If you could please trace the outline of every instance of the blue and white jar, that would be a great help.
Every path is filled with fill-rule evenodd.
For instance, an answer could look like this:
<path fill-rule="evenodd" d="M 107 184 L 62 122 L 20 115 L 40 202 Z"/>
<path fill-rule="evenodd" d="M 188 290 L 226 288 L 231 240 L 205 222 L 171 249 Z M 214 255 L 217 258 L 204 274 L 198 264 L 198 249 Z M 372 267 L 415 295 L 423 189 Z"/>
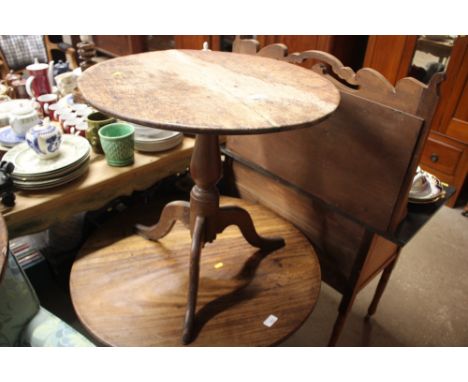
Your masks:
<path fill-rule="evenodd" d="M 26 140 L 30 148 L 31 148 L 42 158 L 52 158 L 58 155 L 61 142 L 62 136 L 60 129 L 54 125 L 50 124 L 49 119 L 45 118 L 42 124 L 43 125 L 39 124 L 33 127 L 27 132 L 26 136 Z"/>

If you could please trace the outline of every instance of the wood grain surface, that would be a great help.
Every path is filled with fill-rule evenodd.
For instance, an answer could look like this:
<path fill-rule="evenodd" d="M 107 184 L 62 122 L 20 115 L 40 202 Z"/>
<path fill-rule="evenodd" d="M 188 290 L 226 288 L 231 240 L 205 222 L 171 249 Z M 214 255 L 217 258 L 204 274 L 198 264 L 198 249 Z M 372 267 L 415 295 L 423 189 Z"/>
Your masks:
<path fill-rule="evenodd" d="M 330 118 L 311 129 L 252 136 L 235 136 L 227 138 L 227 148 L 240 157 L 256 165 L 308 193 L 317 197 L 360 222 L 383 232 L 387 231 L 392 222 L 392 214 L 399 202 L 400 191 L 408 170 L 415 148 L 418 144 L 423 123 L 421 118 L 397 111 L 381 104 L 343 93 L 339 108 Z M 259 193 L 265 186 L 262 182 L 258 187 Z M 278 153 L 284 153 L 279 158 Z"/>
<path fill-rule="evenodd" d="M 201 257 L 200 286 L 198 295 L 196 337 L 190 346 L 264 346 L 278 343 L 297 330 L 314 308 L 320 289 L 320 270 L 316 255 L 306 238 L 292 225 L 265 208 L 238 199 L 221 198 L 221 205 L 232 204 L 241 206 L 249 211 L 260 234 L 267 236 L 282 236 L 287 243 L 284 247 L 270 253 L 259 251 L 249 245 L 235 226 L 228 227 L 214 243 L 205 245 Z M 191 240 L 189 232 L 181 223 L 177 223 L 169 234 L 158 242 L 153 242 L 133 234 L 133 223 L 153 221 L 154 217 L 151 207 L 144 206 L 106 224 L 85 244 L 73 266 L 70 281 L 71 295 L 75 309 L 81 321 L 97 339 L 108 345 L 121 346 L 180 346 L 187 296 L 189 256 Z M 265 326 L 263 322 L 271 313 L 279 319 L 272 327 Z"/>
<path fill-rule="evenodd" d="M 157 153 L 143 153 L 135 152 L 135 161 L 133 165 L 124 167 L 111 167 L 106 164 L 105 155 L 91 154 L 91 160 L 88 171 L 80 178 L 66 185 L 43 191 L 16 191 L 16 205 L 11 208 L 2 207 L 1 212 L 5 220 L 11 238 L 40 231 L 79 212 L 93 210 L 103 207 L 107 203 L 119 196 L 129 195 L 135 191 L 144 190 L 165 177 L 188 169 L 195 139 L 186 137 L 180 145 L 168 151 Z"/>
<path fill-rule="evenodd" d="M 330 81 L 306 69 L 268 58 L 233 53 L 189 50 L 166 50 L 116 58 L 95 65 L 87 70 L 79 79 L 79 87 L 85 99 L 96 108 L 108 114 L 147 126 L 194 133 L 235 134 L 261 133 L 310 126 L 324 119 L 334 111 L 339 103 L 340 97 L 338 90 Z"/>

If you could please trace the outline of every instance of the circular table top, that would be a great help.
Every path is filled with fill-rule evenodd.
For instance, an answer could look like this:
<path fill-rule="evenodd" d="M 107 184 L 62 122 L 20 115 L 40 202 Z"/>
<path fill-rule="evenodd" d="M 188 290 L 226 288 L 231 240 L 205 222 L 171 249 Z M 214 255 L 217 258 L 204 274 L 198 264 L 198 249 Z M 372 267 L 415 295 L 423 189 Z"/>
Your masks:
<path fill-rule="evenodd" d="M 261 346 L 277 344 L 297 330 L 307 318 L 315 306 L 320 290 L 320 267 L 315 251 L 303 234 L 291 224 L 267 209 L 242 200 L 221 197 L 221 205 L 239 205 L 249 211 L 258 232 L 266 237 L 279 236 L 284 238 L 286 246 L 270 253 L 262 252 L 248 244 L 235 226 L 230 226 L 212 243 L 206 244 L 201 254 L 200 279 L 196 315 L 196 336 L 191 346 Z M 177 222 L 169 234 L 156 243 L 133 234 L 133 223 L 154 224 L 155 216 L 151 206 L 145 205 L 125 212 L 120 218 L 109 221 L 85 243 L 73 265 L 70 277 L 70 292 L 75 310 L 84 326 L 99 340 L 105 344 L 116 346 L 180 346 L 187 298 L 191 238 L 189 230 Z M 269 327 L 263 323 L 271 315 L 276 316 L 278 321 Z"/>
<path fill-rule="evenodd" d="M 328 117 L 338 106 L 340 98 L 339 92 L 331 82 L 311 70 L 277 60 L 258 56 L 223 52 L 184 50 L 168 50 L 131 55 L 112 59 L 95 65 L 86 70 L 79 79 L 78 84 L 85 99 L 98 110 L 121 119 L 148 126 L 190 133 L 235 134 L 256 134 L 310 126 Z"/>

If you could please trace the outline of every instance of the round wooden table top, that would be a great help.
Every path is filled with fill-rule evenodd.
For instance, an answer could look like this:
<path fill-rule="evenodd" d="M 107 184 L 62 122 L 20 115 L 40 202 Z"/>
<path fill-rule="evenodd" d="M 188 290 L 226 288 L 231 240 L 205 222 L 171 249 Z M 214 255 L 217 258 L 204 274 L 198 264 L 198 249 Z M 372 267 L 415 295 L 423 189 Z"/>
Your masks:
<path fill-rule="evenodd" d="M 85 99 L 98 110 L 121 119 L 143 125 L 190 133 L 237 134 L 256 134 L 310 126 L 327 118 L 338 106 L 340 98 L 339 92 L 331 82 L 308 69 L 277 60 L 258 56 L 223 52 L 184 50 L 167 50 L 120 57 L 97 64 L 86 70 L 79 79 L 78 84 Z"/>
<path fill-rule="evenodd" d="M 8 252 L 8 233 L 5 222 L 3 216 L 0 215 L 0 281 L 1 281 L 4 270 L 6 267 L 6 263 Z"/>
<path fill-rule="evenodd" d="M 294 226 L 265 208 L 238 199 L 222 198 L 221 205 L 239 205 L 249 211 L 259 233 L 268 236 L 282 236 L 287 245 L 268 254 L 250 246 L 234 226 L 229 227 L 212 243 L 206 245 L 201 254 L 200 283 L 196 315 L 196 337 L 190 346 L 261 346 L 277 344 L 297 330 L 311 313 L 318 298 L 321 280 L 319 263 L 313 248 L 308 241 Z M 178 222 L 169 234 L 158 242 L 149 241 L 132 233 L 134 221 L 145 223 L 155 221 L 150 208 L 144 206 L 106 224 L 86 242 L 72 268 L 70 280 L 70 288 L 73 304 L 82 323 L 102 343 L 115 346 L 180 346 L 187 298 L 188 270 L 191 238 L 188 229 Z M 270 328 L 263 323 L 271 315 L 278 318 Z"/>

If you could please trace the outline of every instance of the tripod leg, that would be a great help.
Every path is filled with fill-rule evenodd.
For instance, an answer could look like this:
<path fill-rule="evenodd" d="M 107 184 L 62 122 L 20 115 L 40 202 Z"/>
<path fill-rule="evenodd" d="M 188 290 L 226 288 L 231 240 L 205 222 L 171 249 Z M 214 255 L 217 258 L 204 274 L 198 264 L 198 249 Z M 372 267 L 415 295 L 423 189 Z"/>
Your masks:
<path fill-rule="evenodd" d="M 248 243 L 253 246 L 262 249 L 276 249 L 285 245 L 283 238 L 264 238 L 259 235 L 255 229 L 253 222 L 248 212 L 240 207 L 232 206 L 220 207 L 218 218 L 218 233 L 221 233 L 224 229 L 230 225 L 234 225 L 238 226 L 242 234 Z"/>
<path fill-rule="evenodd" d="M 138 224 L 136 226 L 137 233 L 146 238 L 155 241 L 167 235 L 177 220 L 181 221 L 187 226 L 189 225 L 190 203 L 183 201 L 174 201 L 167 204 L 164 208 L 158 223 L 152 226 L 146 226 Z"/>
<path fill-rule="evenodd" d="M 192 243 L 190 257 L 189 284 L 188 299 L 182 341 L 184 344 L 188 344 L 193 340 L 193 336 L 195 320 L 195 316 L 199 279 L 201 249 L 202 249 L 204 242 L 203 238 L 205 229 L 205 217 L 196 216 L 192 238 Z"/>

